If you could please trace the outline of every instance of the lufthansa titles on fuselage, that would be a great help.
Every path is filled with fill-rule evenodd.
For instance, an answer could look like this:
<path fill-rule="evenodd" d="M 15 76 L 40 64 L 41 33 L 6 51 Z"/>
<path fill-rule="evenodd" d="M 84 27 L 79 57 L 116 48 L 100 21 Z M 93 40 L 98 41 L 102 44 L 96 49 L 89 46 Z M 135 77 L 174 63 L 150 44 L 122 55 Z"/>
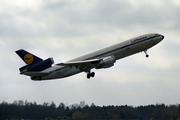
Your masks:
<path fill-rule="evenodd" d="M 134 43 L 142 41 L 148 37 L 141 37 L 143 38 L 139 38 L 131 41 L 131 43 Z"/>

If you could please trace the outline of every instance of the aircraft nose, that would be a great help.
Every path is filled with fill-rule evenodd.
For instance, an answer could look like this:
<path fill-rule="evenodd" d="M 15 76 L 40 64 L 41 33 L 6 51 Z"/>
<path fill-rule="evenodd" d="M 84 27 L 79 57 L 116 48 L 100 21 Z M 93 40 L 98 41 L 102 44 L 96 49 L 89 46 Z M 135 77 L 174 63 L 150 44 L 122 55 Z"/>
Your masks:
<path fill-rule="evenodd" d="M 162 39 L 164 39 L 164 37 L 165 36 L 161 35 Z"/>

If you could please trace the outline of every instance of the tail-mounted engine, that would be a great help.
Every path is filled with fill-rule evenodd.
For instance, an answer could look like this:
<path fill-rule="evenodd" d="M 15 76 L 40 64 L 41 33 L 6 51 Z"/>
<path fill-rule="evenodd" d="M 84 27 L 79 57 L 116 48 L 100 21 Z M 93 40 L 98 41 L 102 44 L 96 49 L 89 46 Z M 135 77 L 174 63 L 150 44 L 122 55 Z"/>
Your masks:
<path fill-rule="evenodd" d="M 115 57 L 113 56 L 110 56 L 103 58 L 97 66 L 96 69 L 107 68 L 114 66 L 114 64 L 116 61 Z"/>
<path fill-rule="evenodd" d="M 51 67 L 51 66 L 54 62 L 53 58 L 49 58 L 47 59 L 42 61 L 35 64 L 29 64 L 20 68 L 20 72 L 22 73 L 23 72 L 38 72 L 46 69 Z"/>

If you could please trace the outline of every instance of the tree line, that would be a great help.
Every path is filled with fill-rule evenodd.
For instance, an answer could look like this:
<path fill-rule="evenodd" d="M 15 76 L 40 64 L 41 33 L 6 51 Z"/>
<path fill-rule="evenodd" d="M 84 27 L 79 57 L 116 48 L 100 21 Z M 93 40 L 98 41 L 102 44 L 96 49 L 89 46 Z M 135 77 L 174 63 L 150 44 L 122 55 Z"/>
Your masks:
<path fill-rule="evenodd" d="M 4 101 L 0 104 L 0 120 L 14 119 L 43 120 L 52 120 L 50 119 L 58 120 L 62 119 L 67 120 L 73 120 L 71 119 L 78 120 L 95 120 L 93 119 L 100 120 L 109 119 L 113 120 L 114 119 L 118 120 L 127 119 L 151 120 L 153 119 L 164 120 L 175 120 L 180 119 L 180 104 L 174 105 L 167 105 L 161 104 L 151 105 L 141 106 L 135 107 L 126 105 L 116 106 L 110 105 L 112 106 L 98 106 L 93 103 L 89 106 L 83 101 L 82 101 L 78 104 L 79 103 L 73 104 L 68 106 L 63 103 L 59 103 L 61 104 L 57 105 L 53 102 L 49 103 L 44 102 L 43 104 L 38 104 L 35 102 L 31 102 L 20 100 L 19 101 L 15 101 L 12 103 L 8 103 Z"/>

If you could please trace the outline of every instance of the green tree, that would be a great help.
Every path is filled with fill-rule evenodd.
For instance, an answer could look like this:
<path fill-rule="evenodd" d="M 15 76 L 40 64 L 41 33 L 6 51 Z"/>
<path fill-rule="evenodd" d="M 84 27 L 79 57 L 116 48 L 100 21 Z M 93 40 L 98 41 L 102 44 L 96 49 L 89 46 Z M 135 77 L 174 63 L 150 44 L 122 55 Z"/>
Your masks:
<path fill-rule="evenodd" d="M 83 114 L 80 112 L 75 112 L 72 116 L 73 119 L 77 120 L 81 120 L 83 118 Z"/>
<path fill-rule="evenodd" d="M 89 114 L 87 113 L 85 113 L 82 117 L 83 120 L 88 120 L 89 118 Z"/>

